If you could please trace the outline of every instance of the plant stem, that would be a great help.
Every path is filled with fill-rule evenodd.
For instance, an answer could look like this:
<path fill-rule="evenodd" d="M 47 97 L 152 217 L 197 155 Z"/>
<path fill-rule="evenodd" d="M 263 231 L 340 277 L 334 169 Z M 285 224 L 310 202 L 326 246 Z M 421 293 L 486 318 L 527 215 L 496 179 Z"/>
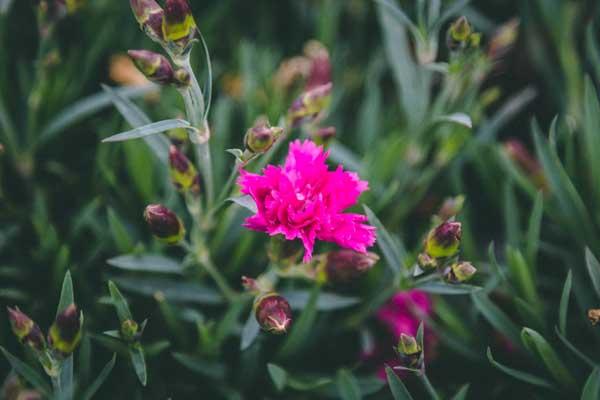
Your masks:
<path fill-rule="evenodd" d="M 205 255 L 206 256 L 199 255 L 198 258 L 199 263 L 201 264 L 215 282 L 223 294 L 226 299 L 231 303 L 237 298 L 237 294 L 229 285 L 223 276 L 220 272 L 215 266 L 209 256 Z"/>
<path fill-rule="evenodd" d="M 440 398 L 435 389 L 429 380 L 425 372 L 418 374 L 418 375 L 425 388 L 430 395 L 433 400 L 440 400 Z"/>

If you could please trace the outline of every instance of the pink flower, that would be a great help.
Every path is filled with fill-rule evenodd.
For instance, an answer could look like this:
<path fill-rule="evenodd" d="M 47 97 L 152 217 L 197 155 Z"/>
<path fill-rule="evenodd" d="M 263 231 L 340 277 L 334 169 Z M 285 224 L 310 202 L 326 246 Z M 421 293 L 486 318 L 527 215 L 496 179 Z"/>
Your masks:
<path fill-rule="evenodd" d="M 364 215 L 342 212 L 356 203 L 358 198 L 362 192 L 368 189 L 368 183 L 359 179 L 356 173 L 344 171 L 341 165 L 331 172 L 325 162 L 329 154 L 309 139 L 303 142 L 296 140 L 290 144 L 287 159 L 283 166 L 268 165 L 261 175 L 242 170 L 238 183 L 241 187 L 241 192 L 250 195 L 256 203 L 258 212 L 246 220 L 244 226 L 253 230 L 265 232 L 272 236 L 282 234 L 288 240 L 300 239 L 305 247 L 304 262 L 310 261 L 316 239 L 335 243 L 342 247 L 365 253 L 368 247 L 374 244 L 376 237 L 375 228 L 364 223 L 367 219 Z"/>

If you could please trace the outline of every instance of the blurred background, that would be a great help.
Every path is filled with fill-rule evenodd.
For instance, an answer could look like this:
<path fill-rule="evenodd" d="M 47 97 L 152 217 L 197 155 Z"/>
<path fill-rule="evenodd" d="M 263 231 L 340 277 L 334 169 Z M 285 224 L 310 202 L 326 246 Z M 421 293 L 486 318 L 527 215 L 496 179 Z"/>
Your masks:
<path fill-rule="evenodd" d="M 259 115 L 267 115 L 274 124 L 299 92 L 293 57 L 302 56 L 309 41 L 317 40 L 329 50 L 334 87 L 333 100 L 327 123 L 338 129 L 331 157 L 370 181 L 371 190 L 361 198 L 407 248 L 407 259 L 414 259 L 431 219 L 447 197 L 465 195 L 463 253 L 482 269 L 481 286 L 489 285 L 488 244 L 495 242 L 499 264 L 510 263 L 505 247 L 528 247 L 527 225 L 538 191 L 550 205 L 545 207 L 540 241 L 528 261 L 539 266 L 536 283 L 540 320 L 554 321 L 567 268 L 584 270 L 583 248 L 597 249 L 598 222 L 585 165 L 580 164 L 580 148 L 568 141 L 587 124 L 584 102 L 587 75 L 592 89 L 600 77 L 599 4 L 596 0 L 477 1 L 463 2 L 442 1 L 442 10 L 452 10 L 436 29 L 426 24 L 422 44 L 397 22 L 391 9 L 369 0 L 191 0 L 194 15 L 211 51 L 213 74 L 213 102 L 209 119 L 214 137 L 213 150 L 217 183 L 223 184 L 233 160 L 224 150 L 241 146 L 245 131 Z M 182 117 L 183 106 L 175 90 L 150 88 L 125 55 L 128 49 L 160 49 L 139 30 L 126 0 L 89 0 L 52 23 L 40 16 L 38 1 L 0 0 L 0 305 L 19 305 L 44 328 L 51 324 L 65 270 L 73 273 L 76 301 L 85 312 L 87 333 L 113 329 L 117 321 L 106 299 L 106 280 L 113 276 L 127 295 L 135 315 L 150 320 L 144 337 L 150 373 L 148 388 L 142 388 L 124 357 L 97 398 L 181 399 L 188 398 L 318 398 L 336 395 L 293 389 L 280 394 L 273 386 L 265 368 L 277 343 L 271 338 L 239 354 L 239 325 L 218 339 L 211 352 L 201 348 L 203 339 L 189 332 L 221 321 L 224 310 L 183 300 L 176 308 L 156 295 L 157 280 L 112 269 L 105 261 L 120 254 L 159 248 L 147 231 L 141 214 L 146 204 L 173 200 L 173 191 L 162 184 L 163 173 L 146 147 L 138 143 L 102 144 L 100 140 L 130 127 L 103 94 L 101 84 L 123 88 L 153 120 Z M 442 393 L 453 394 L 463 383 L 472 382 L 470 398 L 541 398 L 545 389 L 520 383 L 494 369 L 484 355 L 488 345 L 505 361 L 535 371 L 544 369 L 531 362 L 474 308 L 468 297 L 435 300 L 438 343 L 429 376 Z M 360 364 L 364 345 L 364 327 L 374 323 L 361 320 L 360 331 L 340 327 L 355 311 L 323 314 L 316 323 L 308 351 L 281 363 L 285 367 L 309 375 L 332 374 L 343 364 L 371 374 L 378 368 Z M 532 119 L 547 133 L 554 116 L 559 115 L 558 152 L 592 217 L 578 235 L 577 221 L 552 196 L 560 196 L 566 184 L 556 186 L 550 178 L 534 178 L 539 161 L 533 160 L 533 172 L 505 144 L 518 142 L 532 160 L 541 156 L 533 150 Z M 240 276 L 258 274 L 267 263 L 262 236 L 239 229 L 244 213 L 230 212 L 229 225 L 213 233 L 218 265 L 237 286 Z M 452 55 L 446 44 L 446 29 L 459 15 L 465 15 L 482 38 L 478 50 L 463 57 Z M 79 350 L 81 383 L 110 360 L 112 347 L 90 333 Z M 520 325 L 528 326 L 504 291 L 494 287 L 489 296 Z M 471 117 L 473 129 L 452 125 L 434 126 L 437 116 L 463 112 Z M 382 272 L 372 271 L 363 286 L 347 290 L 369 299 L 376 292 Z M 21 352 L 5 317 L 0 319 L 0 343 L 14 353 Z M 424 0 L 394 2 L 416 22 Z M 598 334 L 576 330 L 574 342 L 587 350 L 587 341 Z M 202 51 L 194 50 L 194 64 L 202 77 L 206 72 Z M 370 398 L 390 398 L 373 377 Z M 210 361 L 195 364 L 172 355 L 186 352 Z M 515 39 L 503 43 L 498 30 L 507 24 Z M 586 323 L 583 310 L 569 320 L 576 327 Z M 577 299 L 581 311 L 595 302 L 590 297 Z M 0 376 L 9 375 L 9 364 L 1 361 Z M 574 272 L 574 279 L 585 287 L 587 278 Z M 580 382 L 590 372 L 574 370 Z M 436 76 L 435 67 L 446 68 L 443 78 Z M 555 322 L 541 323 L 552 333 Z M 408 90 L 410 80 L 422 82 Z M 176 258 L 177 249 L 165 251 Z"/>

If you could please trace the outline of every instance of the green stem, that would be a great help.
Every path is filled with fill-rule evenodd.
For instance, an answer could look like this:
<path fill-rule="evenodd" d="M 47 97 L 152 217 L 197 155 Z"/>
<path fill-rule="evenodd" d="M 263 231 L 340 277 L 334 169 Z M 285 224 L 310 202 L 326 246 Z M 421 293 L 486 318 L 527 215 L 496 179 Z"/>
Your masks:
<path fill-rule="evenodd" d="M 226 299 L 231 303 L 235 301 L 237 297 L 237 293 L 231 288 L 224 277 L 220 272 L 215 266 L 209 256 L 199 256 L 198 260 L 211 277 L 215 282 L 223 294 Z"/>
<path fill-rule="evenodd" d="M 435 389 L 428 378 L 425 372 L 418 374 L 418 375 L 426 390 L 430 395 L 433 400 L 441 400 Z"/>

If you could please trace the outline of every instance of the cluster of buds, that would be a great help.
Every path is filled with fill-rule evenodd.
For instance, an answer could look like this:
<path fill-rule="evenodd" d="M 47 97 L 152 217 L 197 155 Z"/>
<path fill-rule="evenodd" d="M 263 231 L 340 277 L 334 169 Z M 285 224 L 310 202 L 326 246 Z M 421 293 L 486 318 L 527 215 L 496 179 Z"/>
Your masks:
<path fill-rule="evenodd" d="M 183 223 L 175 213 L 165 206 L 158 204 L 153 204 L 147 206 L 144 212 L 144 217 L 151 232 L 159 241 L 171 245 L 179 244 L 183 239 L 185 235 L 185 229 Z"/>
<path fill-rule="evenodd" d="M 199 193 L 200 189 L 200 177 L 195 167 L 176 145 L 171 145 L 169 152 L 170 177 L 175 187 L 182 192 L 186 192 L 190 191 L 194 193 Z"/>
<path fill-rule="evenodd" d="M 50 328 L 47 337 L 47 343 L 42 332 L 37 324 L 29 317 L 17 308 L 8 308 L 9 319 L 13 332 L 22 344 L 33 350 L 38 356 L 40 361 L 52 359 L 62 359 L 72 354 L 79 343 L 82 335 L 83 315 L 78 309 L 75 304 L 71 304 L 61 312 L 57 316 Z"/>
<path fill-rule="evenodd" d="M 255 298 L 253 308 L 257 322 L 264 331 L 275 334 L 283 334 L 287 332 L 291 325 L 292 321 L 292 315 L 291 308 L 287 300 L 283 297 L 274 292 L 260 294 Z"/>
<path fill-rule="evenodd" d="M 442 272 L 444 278 L 448 283 L 457 284 L 465 282 L 471 279 L 475 275 L 476 270 L 471 263 L 463 261 L 459 261 L 457 256 L 459 251 L 462 233 L 461 222 L 447 220 L 443 222 L 431 230 L 426 237 L 424 244 L 424 252 L 418 255 L 417 262 L 420 268 L 425 271 L 431 271 L 436 269 Z"/>
<path fill-rule="evenodd" d="M 272 127 L 266 118 L 259 118 L 250 129 L 246 132 L 244 140 L 246 149 L 249 152 L 253 154 L 262 154 L 268 151 L 281 136 L 283 132 L 283 128 L 279 127 Z"/>
<path fill-rule="evenodd" d="M 190 83 L 190 74 L 183 68 L 174 69 L 168 59 L 162 55 L 151 51 L 143 50 L 130 50 L 127 52 L 139 70 L 143 73 L 146 78 L 155 83 L 162 85 L 174 85 L 178 87 L 187 87 Z"/>
<path fill-rule="evenodd" d="M 447 32 L 446 39 L 447 46 L 450 50 L 455 51 L 462 50 L 468 48 L 478 48 L 481 40 L 481 34 L 473 31 L 473 29 L 466 17 L 462 16 L 453 22 Z"/>
<path fill-rule="evenodd" d="M 423 348 L 421 343 L 413 336 L 402 333 L 400 336 L 399 342 L 395 350 L 399 357 L 401 365 L 406 368 L 415 369 L 421 369 L 424 363 Z"/>
<path fill-rule="evenodd" d="M 370 270 L 379 260 L 379 256 L 371 252 L 361 253 L 348 249 L 344 249 L 331 252 L 326 255 L 325 271 L 327 282 L 335 284 L 347 284 L 354 281 L 362 276 Z"/>

